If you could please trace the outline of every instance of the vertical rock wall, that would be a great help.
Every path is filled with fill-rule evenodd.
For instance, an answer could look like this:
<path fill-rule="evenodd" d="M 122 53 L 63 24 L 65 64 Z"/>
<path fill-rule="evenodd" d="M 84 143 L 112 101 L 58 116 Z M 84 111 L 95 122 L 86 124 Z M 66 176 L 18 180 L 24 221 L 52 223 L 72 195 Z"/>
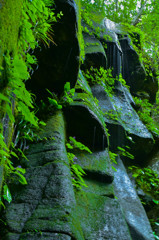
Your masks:
<path fill-rule="evenodd" d="M 116 84 L 113 98 L 107 96 L 102 86 L 98 85 L 91 87 L 79 70 L 79 48 L 77 34 L 77 9 L 74 1 L 56 1 L 57 9 L 61 8 L 63 3 L 65 15 L 63 20 L 56 27 L 57 50 L 55 46 L 36 54 L 42 59 L 39 59 L 39 71 L 33 75 L 33 85 L 27 86 L 33 89 L 39 84 L 37 90 L 39 99 L 41 93 L 39 88 L 48 88 L 58 94 L 62 94 L 64 84 L 70 79 L 73 87 L 77 78 L 82 87 L 75 95 L 73 102 L 62 110 L 49 114 L 44 129 L 39 133 L 41 140 L 31 144 L 27 152 L 28 161 L 22 161 L 21 165 L 26 168 L 26 178 L 28 183 L 25 187 L 14 183 L 10 187 L 14 197 L 12 203 L 3 211 L 3 219 L 7 225 L 1 227 L 1 240 L 8 240 L 102 240 L 150 240 L 154 239 L 148 219 L 131 181 L 128 176 L 122 161 L 119 157 L 114 172 L 109 154 L 110 149 L 114 149 L 119 145 L 129 144 L 132 148 L 132 152 L 136 157 L 136 161 L 141 158 L 140 164 L 144 163 L 144 158 L 152 151 L 153 139 L 151 134 L 142 123 L 132 106 L 133 101 L 131 95 L 122 84 Z M 123 55 L 123 46 L 118 44 L 118 36 L 115 29 L 110 29 L 106 22 L 100 26 L 105 32 L 113 37 L 111 41 L 105 41 L 102 36 L 98 37 L 94 35 L 84 34 L 85 43 L 90 43 L 93 47 L 85 46 L 85 59 L 81 68 L 85 70 L 91 66 L 100 67 L 113 67 L 114 78 L 121 73 Z M 76 161 L 84 170 L 86 174 L 84 179 L 87 186 L 77 190 L 72 186 L 72 174 L 65 144 L 69 136 L 74 136 L 83 143 L 90 147 L 92 154 L 75 150 Z M 119 117 L 117 122 L 102 115 L 110 110 L 116 112 Z M 108 135 L 105 129 L 105 122 L 111 134 L 109 145 Z M 134 146 L 126 139 L 127 135 L 134 141 Z M 94 97 L 98 98 L 101 109 L 97 105 Z M 103 42 L 108 45 L 106 50 Z M 98 47 L 93 44 L 98 42 Z M 134 53 L 136 59 L 138 54 Z"/>

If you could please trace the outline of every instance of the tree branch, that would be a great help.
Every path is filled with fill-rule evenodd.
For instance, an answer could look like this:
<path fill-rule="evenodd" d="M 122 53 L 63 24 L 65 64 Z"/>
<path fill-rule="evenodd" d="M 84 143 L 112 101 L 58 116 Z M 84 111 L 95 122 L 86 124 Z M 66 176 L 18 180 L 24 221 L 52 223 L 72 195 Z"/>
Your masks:
<path fill-rule="evenodd" d="M 134 26 L 136 26 L 139 21 L 139 19 L 143 13 L 145 6 L 147 2 L 147 0 L 142 4 L 141 5 L 141 6 L 138 13 L 137 13 L 136 17 L 132 20 L 131 24 Z"/>

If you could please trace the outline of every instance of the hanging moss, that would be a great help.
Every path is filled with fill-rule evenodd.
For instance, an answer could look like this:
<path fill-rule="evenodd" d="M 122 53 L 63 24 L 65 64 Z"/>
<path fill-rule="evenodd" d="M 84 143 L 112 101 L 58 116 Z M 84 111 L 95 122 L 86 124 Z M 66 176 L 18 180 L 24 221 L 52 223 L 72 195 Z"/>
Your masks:
<path fill-rule="evenodd" d="M 0 70 L 2 70 L 1 68 L 3 64 L 3 56 L 6 51 L 7 50 L 13 54 L 14 55 L 17 51 L 17 45 L 19 30 L 20 21 L 22 8 L 23 0 L 13 0 L 15 1 L 9 0 L 0 0 Z M 0 87 L 2 87 L 4 83 L 4 78 L 0 83 Z"/>

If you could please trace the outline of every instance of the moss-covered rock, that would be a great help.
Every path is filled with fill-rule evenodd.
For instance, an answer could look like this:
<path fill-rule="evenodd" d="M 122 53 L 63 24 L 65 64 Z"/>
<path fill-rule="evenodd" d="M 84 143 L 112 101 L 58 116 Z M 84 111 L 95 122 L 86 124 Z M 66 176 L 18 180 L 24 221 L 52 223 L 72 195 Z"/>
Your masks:
<path fill-rule="evenodd" d="M 107 60 L 104 48 L 99 40 L 93 36 L 88 35 L 90 34 L 84 33 L 83 34 L 84 38 L 85 50 L 85 54 L 84 65 L 81 67 L 84 69 L 89 69 L 91 67 L 98 68 L 103 67 L 105 69 L 107 64 Z"/>
<path fill-rule="evenodd" d="M 15 0 L 14 2 L 11 0 L 1 0 L 0 3 L 0 67 L 5 67 L 4 66 L 4 56 L 7 52 L 11 54 L 13 56 L 17 53 L 18 49 L 18 38 L 20 21 L 22 9 L 22 6 L 23 0 Z M 0 76 L 0 89 L 2 89 L 5 85 L 6 87 L 7 79 L 5 79 L 5 74 L 1 75 Z M 2 69 L 0 68 L 0 74 Z"/>
<path fill-rule="evenodd" d="M 73 236 L 79 235 L 78 239 L 83 239 L 80 232 L 80 223 L 78 229 L 77 228 L 72 221 L 74 217 L 76 202 L 72 184 L 70 168 L 65 147 L 65 126 L 62 112 L 58 111 L 48 121 L 45 128 L 41 132 L 41 136 L 45 136 L 47 140 L 43 147 L 37 143 L 38 147 L 36 148 L 36 144 L 32 145 L 30 149 L 30 155 L 27 155 L 29 161 L 26 164 L 27 168 L 25 176 L 28 183 L 24 188 L 17 183 L 11 185 L 10 188 L 14 196 L 12 203 L 7 208 L 3 214 L 4 218 L 7 223 L 7 226 L 3 232 L 4 239 L 13 239 L 14 233 L 17 233 L 16 239 L 37 239 L 37 233 L 42 232 L 41 239 L 48 239 L 53 236 L 58 239 L 63 239 L 65 235 L 69 239 Z M 50 140 L 49 148 L 47 148 L 47 144 Z M 52 141 L 47 137 L 51 137 Z"/>

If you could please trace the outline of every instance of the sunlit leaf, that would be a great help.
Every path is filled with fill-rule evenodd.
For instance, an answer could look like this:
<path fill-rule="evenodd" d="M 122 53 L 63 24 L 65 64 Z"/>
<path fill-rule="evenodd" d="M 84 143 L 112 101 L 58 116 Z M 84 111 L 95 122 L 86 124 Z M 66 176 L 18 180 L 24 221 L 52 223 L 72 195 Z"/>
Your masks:
<path fill-rule="evenodd" d="M 9 202 L 10 204 L 12 200 L 12 197 L 9 189 L 7 185 L 5 184 L 3 187 L 3 198 Z"/>

